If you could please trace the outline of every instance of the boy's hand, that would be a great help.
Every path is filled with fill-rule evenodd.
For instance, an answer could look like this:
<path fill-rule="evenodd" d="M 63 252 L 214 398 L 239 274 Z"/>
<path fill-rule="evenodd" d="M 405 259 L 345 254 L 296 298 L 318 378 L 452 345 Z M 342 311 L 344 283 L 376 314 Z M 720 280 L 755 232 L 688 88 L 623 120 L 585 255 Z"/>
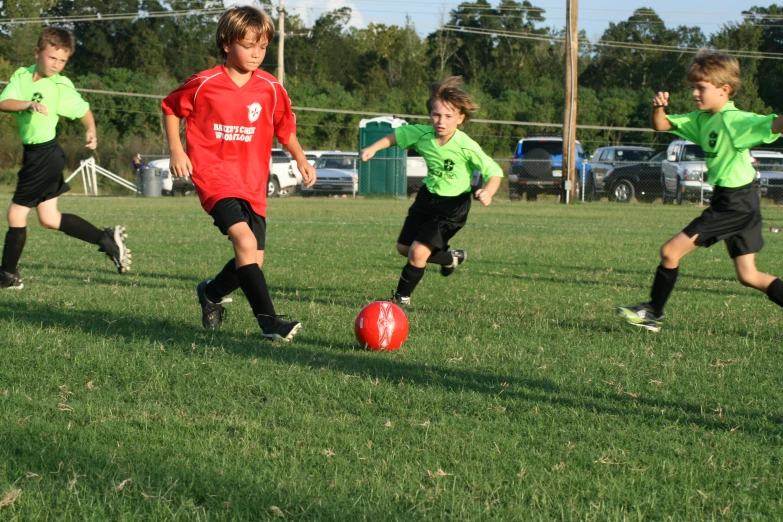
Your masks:
<path fill-rule="evenodd" d="M 176 177 L 184 177 L 188 175 L 192 172 L 192 164 L 184 150 L 181 150 L 176 152 L 172 152 L 170 162 L 170 172 Z"/>
<path fill-rule="evenodd" d="M 48 114 L 46 107 L 42 104 L 37 102 L 31 102 L 29 106 L 28 105 L 28 110 L 35 113 L 40 113 L 44 115 L 45 116 L 49 115 Z"/>
<path fill-rule="evenodd" d="M 301 163 L 297 162 L 297 167 L 303 179 L 303 185 L 307 188 L 312 187 L 315 182 L 317 177 L 316 170 L 308 161 L 304 161 Z"/>
<path fill-rule="evenodd" d="M 97 148 L 97 139 L 96 132 L 93 128 L 87 131 L 85 136 L 86 140 L 86 148 L 93 150 Z"/>
<path fill-rule="evenodd" d="M 367 161 L 373 157 L 376 151 L 371 148 L 372 147 L 368 147 L 360 151 L 360 159 L 363 161 Z"/>
<path fill-rule="evenodd" d="M 493 198 L 493 194 L 491 194 L 487 191 L 483 189 L 477 189 L 474 195 L 475 199 L 481 202 L 483 206 L 487 206 L 491 204 Z"/>
<path fill-rule="evenodd" d="M 658 92 L 653 99 L 652 102 L 653 107 L 664 107 L 668 106 L 669 92 Z"/>

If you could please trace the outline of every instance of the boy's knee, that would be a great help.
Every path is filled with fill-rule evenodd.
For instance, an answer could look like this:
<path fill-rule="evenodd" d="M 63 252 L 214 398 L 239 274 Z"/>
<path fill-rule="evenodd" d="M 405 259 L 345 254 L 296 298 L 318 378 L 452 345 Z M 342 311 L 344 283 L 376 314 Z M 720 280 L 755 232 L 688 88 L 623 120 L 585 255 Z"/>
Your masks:
<path fill-rule="evenodd" d="M 255 253 L 257 250 L 257 240 L 252 232 L 247 233 L 239 234 L 231 238 L 234 246 L 237 251 L 249 253 Z"/>
<path fill-rule="evenodd" d="M 678 255 L 676 250 L 672 246 L 667 243 L 662 246 L 660 251 L 660 255 L 662 263 L 666 265 L 668 264 L 670 265 L 672 264 L 677 265 L 680 259 Z"/>

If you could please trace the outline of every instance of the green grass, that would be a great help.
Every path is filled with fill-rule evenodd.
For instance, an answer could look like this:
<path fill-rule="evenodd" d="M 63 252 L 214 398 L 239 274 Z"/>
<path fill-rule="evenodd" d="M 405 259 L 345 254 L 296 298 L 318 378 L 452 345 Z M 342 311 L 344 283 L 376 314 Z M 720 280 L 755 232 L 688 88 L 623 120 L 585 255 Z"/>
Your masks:
<path fill-rule="evenodd" d="M 431 267 L 413 297 L 408 342 L 397 352 L 377 353 L 359 350 L 353 336 L 353 320 L 364 303 L 391 295 L 404 261 L 393 248 L 409 202 L 390 200 L 289 199 L 270 202 L 265 270 L 278 311 L 303 322 L 303 330 L 291 344 L 264 341 L 241 292 L 235 295 L 222 330 L 203 332 L 194 286 L 222 268 L 232 250 L 194 199 L 63 198 L 59 207 L 103 226 L 126 223 L 134 261 L 132 273 L 120 277 L 97 249 L 31 223 L 21 267 L 26 289 L 0 295 L 0 506 L 0 520 L 611 520 L 770 520 L 783 515 L 782 311 L 758 292 L 739 286 L 723 245 L 697 251 L 684 260 L 663 330 L 657 335 L 618 323 L 613 307 L 646 299 L 661 244 L 701 211 L 695 206 L 499 203 L 473 209 L 469 223 L 452 243 L 469 251 L 469 261 L 447 280 Z M 767 245 L 758 260 L 759 269 L 783 276 L 783 236 L 765 233 Z M 766 221 L 783 224 L 783 208 L 763 207 Z"/>

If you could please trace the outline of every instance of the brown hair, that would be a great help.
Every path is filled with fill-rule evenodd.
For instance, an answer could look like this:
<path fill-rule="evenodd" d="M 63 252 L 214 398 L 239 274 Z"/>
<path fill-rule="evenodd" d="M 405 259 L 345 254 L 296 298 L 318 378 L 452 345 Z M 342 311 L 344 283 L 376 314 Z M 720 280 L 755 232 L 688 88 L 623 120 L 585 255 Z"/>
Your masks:
<path fill-rule="evenodd" d="M 73 54 L 75 47 L 74 39 L 71 33 L 64 29 L 56 27 L 46 27 L 40 33 L 38 41 L 36 45 L 39 50 L 43 50 L 48 45 L 52 46 L 56 49 L 63 49 L 68 50 L 70 54 Z"/>
<path fill-rule="evenodd" d="M 740 72 L 740 68 L 738 60 L 732 56 L 718 51 L 701 51 L 696 56 L 691 63 L 688 73 L 688 81 L 693 82 L 706 81 L 718 87 L 728 84 L 731 89 L 730 95 L 734 95 L 739 90 L 741 83 Z"/>
<path fill-rule="evenodd" d="M 264 12 L 254 7 L 248 6 L 230 8 L 224 12 L 218 22 L 216 32 L 216 44 L 220 55 L 224 60 L 227 56 L 224 47 L 245 38 L 248 32 L 255 33 L 256 43 L 264 37 L 269 43 L 274 36 L 275 28 L 271 18 Z"/>
<path fill-rule="evenodd" d="M 440 82 L 435 82 L 430 85 L 430 96 L 426 104 L 428 113 L 432 112 L 435 101 L 440 100 L 459 110 L 461 114 L 466 115 L 466 120 L 477 111 L 479 107 L 461 88 L 463 82 L 461 76 L 452 76 Z"/>

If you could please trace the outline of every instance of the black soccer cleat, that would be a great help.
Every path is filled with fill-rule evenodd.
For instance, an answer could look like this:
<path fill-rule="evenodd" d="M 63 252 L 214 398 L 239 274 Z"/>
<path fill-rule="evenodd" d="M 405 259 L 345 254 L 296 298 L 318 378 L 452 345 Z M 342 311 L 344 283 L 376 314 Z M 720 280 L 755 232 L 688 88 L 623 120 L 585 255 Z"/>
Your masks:
<path fill-rule="evenodd" d="M 22 289 L 24 285 L 18 272 L 11 273 L 4 270 L 0 268 L 0 289 L 11 289 L 18 290 Z"/>
<path fill-rule="evenodd" d="M 401 307 L 406 307 L 410 306 L 411 300 L 410 296 L 403 296 L 398 293 L 394 293 L 389 301 Z"/>
<path fill-rule="evenodd" d="M 124 226 L 109 227 L 104 229 L 103 235 L 99 242 L 99 251 L 105 252 L 115 265 L 119 273 L 122 274 L 130 270 L 131 260 L 130 250 L 126 247 L 125 240 L 127 237 Z"/>
<path fill-rule="evenodd" d="M 211 280 L 204 280 L 197 287 L 197 296 L 202 309 L 202 326 L 206 329 L 214 329 L 220 327 L 226 315 L 226 311 L 223 306 L 224 303 L 232 302 L 231 298 L 223 298 L 219 303 L 215 303 L 209 300 L 206 295 L 206 288 Z"/>
<path fill-rule="evenodd" d="M 440 272 L 442 276 L 447 277 L 454 273 L 454 272 L 458 266 L 466 261 L 467 257 L 467 253 L 463 250 L 452 250 L 448 251 L 452 257 L 452 263 L 448 265 L 441 265 Z"/>
<path fill-rule="evenodd" d="M 664 314 L 656 317 L 655 313 L 649 303 L 638 303 L 640 304 L 629 306 L 618 306 L 617 313 L 626 320 L 629 324 L 655 332 L 659 332 L 663 324 Z"/>
<path fill-rule="evenodd" d="M 291 341 L 296 334 L 301 330 L 301 324 L 297 321 L 287 321 L 277 315 L 273 316 L 260 314 L 257 317 L 258 323 L 262 330 L 264 337 L 273 340 Z"/>

